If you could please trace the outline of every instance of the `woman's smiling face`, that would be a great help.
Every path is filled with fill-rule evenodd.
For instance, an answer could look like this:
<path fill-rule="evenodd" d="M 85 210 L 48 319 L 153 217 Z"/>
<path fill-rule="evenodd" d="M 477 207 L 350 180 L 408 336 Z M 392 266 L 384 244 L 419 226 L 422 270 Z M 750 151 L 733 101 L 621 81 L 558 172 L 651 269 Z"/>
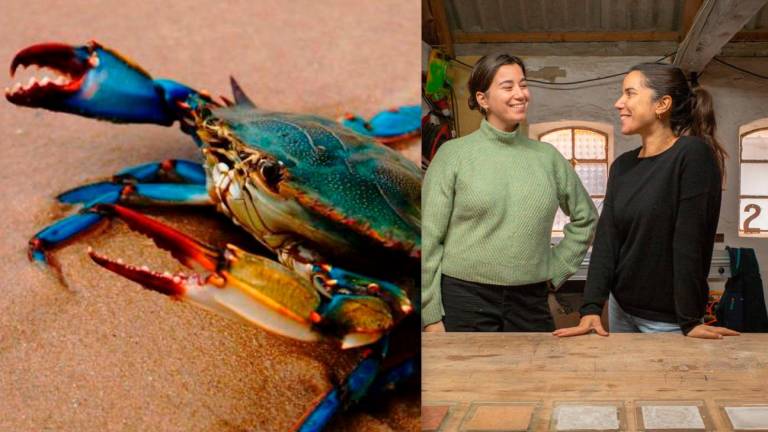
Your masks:
<path fill-rule="evenodd" d="M 656 96 L 652 90 L 645 85 L 645 75 L 639 71 L 632 71 L 624 78 L 622 89 L 622 96 L 616 101 L 615 106 L 619 113 L 621 124 L 621 132 L 626 135 L 639 133 L 657 120 L 657 105 L 654 99 Z"/>
<path fill-rule="evenodd" d="M 500 130 L 513 130 L 518 124 L 526 119 L 527 108 L 530 101 L 530 94 L 522 68 L 516 64 L 510 64 L 499 67 L 490 86 L 485 92 L 478 92 L 476 98 L 481 107 L 485 109 L 487 121 Z"/>

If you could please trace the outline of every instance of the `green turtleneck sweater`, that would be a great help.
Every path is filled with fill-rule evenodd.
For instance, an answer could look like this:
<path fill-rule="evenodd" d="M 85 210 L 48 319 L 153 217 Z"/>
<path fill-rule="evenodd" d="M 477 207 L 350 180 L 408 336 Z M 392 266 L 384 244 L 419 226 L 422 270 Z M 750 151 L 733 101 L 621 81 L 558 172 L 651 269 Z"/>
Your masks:
<path fill-rule="evenodd" d="M 466 136 L 446 142 L 438 151 L 427 170 L 422 191 L 422 320 L 424 326 L 442 320 L 441 274 L 473 282 L 500 285 L 521 285 L 550 280 L 557 288 L 578 269 L 592 239 L 598 215 L 592 201 L 570 163 L 550 144 L 532 140 L 515 131 L 509 132 L 500 131 L 484 120 L 478 130 Z M 551 247 L 551 229 L 558 207 L 570 216 L 571 222 L 564 227 L 564 238 L 556 247 Z"/>

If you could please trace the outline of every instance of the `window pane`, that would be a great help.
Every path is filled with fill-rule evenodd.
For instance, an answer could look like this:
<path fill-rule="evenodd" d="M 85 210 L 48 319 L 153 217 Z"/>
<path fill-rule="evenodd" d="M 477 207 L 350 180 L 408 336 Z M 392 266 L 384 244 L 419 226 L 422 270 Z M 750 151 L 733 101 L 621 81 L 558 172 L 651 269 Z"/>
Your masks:
<path fill-rule="evenodd" d="M 575 169 L 585 187 L 590 195 L 604 195 L 605 193 L 607 181 L 607 163 L 580 163 L 576 165 Z"/>
<path fill-rule="evenodd" d="M 599 215 L 600 213 L 601 215 L 602 211 L 604 198 L 593 198 L 593 201 L 597 209 Z"/>
<path fill-rule="evenodd" d="M 603 160 L 607 159 L 606 154 L 606 137 L 601 134 L 588 130 L 575 129 L 575 133 L 576 159 L 596 159 Z"/>
<path fill-rule="evenodd" d="M 743 137 L 742 142 L 742 159 L 747 160 L 764 160 L 768 161 L 768 130 L 761 130 L 749 134 Z"/>
<path fill-rule="evenodd" d="M 555 146 L 565 158 L 569 160 L 572 159 L 572 129 L 564 129 L 543 135 L 540 140 L 551 144 Z"/>
<path fill-rule="evenodd" d="M 768 163 L 741 163 L 741 191 L 740 195 L 768 195 Z"/>
<path fill-rule="evenodd" d="M 562 210 L 558 209 L 557 211 L 552 230 L 562 232 L 566 224 L 570 222 L 570 218 L 564 214 Z M 593 201 L 597 209 L 599 215 L 602 211 L 602 209 L 604 198 L 593 198 Z"/>
<path fill-rule="evenodd" d="M 768 199 L 741 199 L 739 210 L 739 236 L 757 236 L 768 237 Z M 749 228 L 751 232 L 745 232 L 745 228 Z M 748 219 L 748 227 L 744 226 Z"/>
<path fill-rule="evenodd" d="M 558 209 L 554 221 L 552 231 L 558 231 L 562 232 L 565 224 L 567 224 L 571 219 L 563 213 L 562 210 Z"/>

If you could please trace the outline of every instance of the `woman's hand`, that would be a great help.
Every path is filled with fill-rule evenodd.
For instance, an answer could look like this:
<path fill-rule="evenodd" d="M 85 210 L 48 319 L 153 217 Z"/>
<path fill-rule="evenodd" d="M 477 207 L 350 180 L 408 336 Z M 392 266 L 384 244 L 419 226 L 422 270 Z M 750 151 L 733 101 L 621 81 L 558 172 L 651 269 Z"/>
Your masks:
<path fill-rule="evenodd" d="M 602 326 L 600 315 L 586 315 L 582 317 L 578 326 L 574 327 L 559 329 L 553 332 L 553 335 L 560 337 L 569 337 L 587 334 L 594 330 L 599 335 L 604 336 L 608 336 L 609 334 Z"/>
<path fill-rule="evenodd" d="M 727 328 L 711 326 L 703 324 L 700 324 L 693 328 L 687 335 L 689 337 L 709 339 L 721 339 L 725 336 L 738 336 L 741 334 L 738 332 Z"/>
<path fill-rule="evenodd" d="M 424 327 L 424 332 L 445 332 L 445 328 L 442 321 L 438 321 L 438 322 L 428 325 Z"/>

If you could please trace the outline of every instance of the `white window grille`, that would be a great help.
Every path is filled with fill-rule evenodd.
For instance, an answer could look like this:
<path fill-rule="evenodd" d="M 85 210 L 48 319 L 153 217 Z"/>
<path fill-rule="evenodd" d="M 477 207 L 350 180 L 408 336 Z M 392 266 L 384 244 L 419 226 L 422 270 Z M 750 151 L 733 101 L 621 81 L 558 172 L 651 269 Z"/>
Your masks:
<path fill-rule="evenodd" d="M 602 204 L 605 196 L 608 174 L 608 135 L 601 131 L 580 127 L 568 127 L 549 131 L 540 135 L 537 139 L 551 144 L 557 148 L 564 157 L 570 161 L 583 184 L 593 200 L 598 211 L 602 211 Z M 553 226 L 553 234 L 562 234 L 563 228 L 570 220 L 559 208 Z"/>

